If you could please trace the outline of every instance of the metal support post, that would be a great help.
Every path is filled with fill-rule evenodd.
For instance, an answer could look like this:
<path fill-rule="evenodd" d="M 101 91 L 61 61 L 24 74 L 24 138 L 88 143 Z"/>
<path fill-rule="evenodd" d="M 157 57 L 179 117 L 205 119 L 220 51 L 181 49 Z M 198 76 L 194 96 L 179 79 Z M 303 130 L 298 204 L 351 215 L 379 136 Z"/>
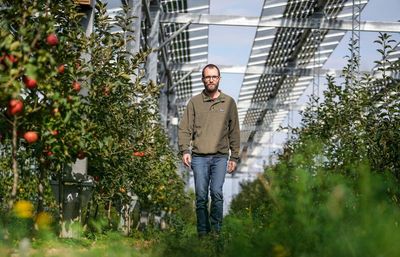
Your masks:
<path fill-rule="evenodd" d="M 131 17 L 135 17 L 135 18 L 132 25 L 132 29 L 134 30 L 133 34 L 134 38 L 134 41 L 130 41 L 128 44 L 127 49 L 130 53 L 135 54 L 139 52 L 140 48 L 141 27 L 142 15 L 142 1 L 140 0 L 130 0 L 129 3 L 130 11 L 128 15 Z"/>
<path fill-rule="evenodd" d="M 158 52 L 156 52 L 152 51 L 147 58 L 146 69 L 147 67 L 147 72 L 146 76 L 148 81 L 153 80 L 151 81 L 157 82 L 157 64 Z M 154 49 L 158 48 L 158 44 L 159 44 L 158 40 L 159 34 L 158 36 L 160 23 L 159 24 L 160 11 L 158 11 L 152 23 L 151 29 L 149 37 L 149 48 Z"/>
<path fill-rule="evenodd" d="M 352 0 L 352 18 L 351 41 L 351 70 L 352 74 L 351 75 L 352 85 L 354 85 L 358 84 L 358 82 L 360 75 L 359 63 L 360 61 L 360 42 L 361 20 L 361 0 Z"/>
<path fill-rule="evenodd" d="M 315 47 L 313 59 L 313 71 L 312 69 L 313 77 L 312 98 L 313 104 L 318 104 L 319 94 L 320 77 L 319 74 L 318 69 L 320 69 L 321 61 L 321 59 L 319 47 L 321 43 L 322 39 L 321 30 L 317 29 L 312 31 L 312 35 Z"/>

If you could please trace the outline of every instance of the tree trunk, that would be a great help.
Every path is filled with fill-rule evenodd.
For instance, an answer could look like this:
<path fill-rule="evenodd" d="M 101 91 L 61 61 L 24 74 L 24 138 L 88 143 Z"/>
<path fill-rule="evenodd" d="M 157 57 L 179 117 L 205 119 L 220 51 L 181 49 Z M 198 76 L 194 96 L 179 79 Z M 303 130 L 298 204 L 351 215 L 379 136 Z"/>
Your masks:
<path fill-rule="evenodd" d="M 13 182 L 10 199 L 9 200 L 9 209 L 12 209 L 14 202 L 16 198 L 18 186 L 19 176 L 18 170 L 17 155 L 17 118 L 15 115 L 12 124 L 12 164 L 13 178 Z"/>
<path fill-rule="evenodd" d="M 113 224 L 111 222 L 111 208 L 112 202 L 113 201 L 109 200 L 107 214 L 107 216 L 109 224 L 109 225 Z"/>
<path fill-rule="evenodd" d="M 43 212 L 44 208 L 44 187 L 45 187 L 44 183 L 46 176 L 46 171 L 42 164 L 39 165 L 39 170 L 40 174 L 39 174 L 38 193 L 38 202 L 37 213 Z"/>

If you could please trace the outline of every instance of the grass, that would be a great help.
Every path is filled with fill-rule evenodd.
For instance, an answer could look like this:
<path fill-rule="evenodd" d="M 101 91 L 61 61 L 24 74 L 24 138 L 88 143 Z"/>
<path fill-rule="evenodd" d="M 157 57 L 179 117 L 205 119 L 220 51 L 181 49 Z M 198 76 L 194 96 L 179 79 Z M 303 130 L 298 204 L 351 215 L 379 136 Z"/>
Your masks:
<path fill-rule="evenodd" d="M 30 239 L 24 238 L 21 240 L 15 241 L 15 246 L 0 245 L 0 256 L 11 256 L 15 257 L 19 256 L 42 257 L 87 257 L 110 256 L 127 257 L 140 256 L 142 257 L 151 256 L 152 250 L 156 244 L 156 240 L 147 240 L 139 238 L 127 237 L 123 236 L 118 232 L 110 232 L 105 234 L 100 235 L 94 240 L 86 238 L 74 239 L 60 239 L 56 237 L 47 236 L 46 238 L 36 238 Z"/>

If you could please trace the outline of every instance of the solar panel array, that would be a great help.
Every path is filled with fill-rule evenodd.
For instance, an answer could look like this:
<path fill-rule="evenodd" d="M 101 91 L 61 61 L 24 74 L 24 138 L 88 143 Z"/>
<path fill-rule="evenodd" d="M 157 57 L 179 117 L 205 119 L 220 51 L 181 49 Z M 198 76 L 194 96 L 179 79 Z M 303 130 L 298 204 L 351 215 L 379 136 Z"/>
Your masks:
<path fill-rule="evenodd" d="M 243 79 L 238 100 L 239 117 L 241 128 L 242 158 L 245 162 L 250 155 L 258 159 L 274 133 L 291 112 L 306 89 L 312 84 L 316 85 L 316 79 L 320 75 L 318 70 L 322 67 L 346 33 L 345 31 L 309 28 L 299 25 L 303 21 L 311 21 L 316 24 L 322 21 L 337 20 L 351 20 L 354 14 L 354 10 L 362 10 L 369 0 L 265 0 L 262 9 L 259 19 L 260 23 L 276 19 L 289 19 L 294 21 L 290 26 L 268 27 L 258 25 Z M 158 73 L 159 77 L 165 77 L 168 72 L 172 78 L 173 98 L 171 104 L 176 107 L 177 115 L 181 116 L 190 97 L 200 92 L 204 88 L 201 79 L 201 73 L 198 68 L 191 71 L 178 69 L 181 67 L 189 67 L 202 66 L 208 62 L 209 25 L 199 24 L 182 24 L 170 22 L 162 22 L 160 30 L 160 44 L 186 25 L 187 27 L 165 46 L 167 68 L 163 70 L 159 56 Z M 210 0 L 150 0 L 142 3 L 149 2 L 158 5 L 162 13 L 179 13 L 210 14 Z M 261 73 L 253 72 L 261 67 L 265 71 Z M 353 2 L 359 6 L 353 9 Z"/>
<path fill-rule="evenodd" d="M 174 67 L 174 65 L 189 64 L 200 64 L 207 63 L 208 59 L 208 42 L 209 28 L 205 25 L 192 24 L 175 38 L 172 41 L 167 50 L 168 59 L 170 67 Z M 179 117 L 181 116 L 186 106 L 187 101 L 195 94 L 203 88 L 201 81 L 201 72 L 192 72 L 170 69 L 173 77 L 175 93 L 175 102 L 178 112 Z M 187 12 L 200 14 L 209 13 L 209 0 L 161 0 L 161 10 L 166 13 L 187 13 Z M 183 24 L 169 23 L 163 23 L 164 31 L 166 38 L 170 36 L 184 25 Z"/>
<path fill-rule="evenodd" d="M 262 147 L 263 143 L 269 142 L 271 136 L 287 117 L 291 107 L 296 104 L 300 97 L 318 74 L 308 74 L 304 76 L 294 75 L 289 73 L 275 74 L 266 73 L 261 75 L 253 74 L 246 72 L 240 92 L 238 103 L 242 133 L 241 138 L 244 153 Z M 248 62 L 247 67 L 263 65 L 267 70 L 273 68 L 288 68 L 289 70 L 304 69 L 316 70 L 322 67 L 345 34 L 343 31 L 298 28 L 294 26 L 290 28 L 258 27 Z M 295 20 L 312 19 L 316 22 L 322 19 L 348 19 L 352 17 L 352 1 L 342 0 L 277 0 L 273 1 L 265 1 L 260 19 L 260 21 L 279 18 L 289 18 Z M 363 7 L 368 1 L 355 1 Z M 257 142 L 256 147 L 251 147 L 253 142 Z"/>

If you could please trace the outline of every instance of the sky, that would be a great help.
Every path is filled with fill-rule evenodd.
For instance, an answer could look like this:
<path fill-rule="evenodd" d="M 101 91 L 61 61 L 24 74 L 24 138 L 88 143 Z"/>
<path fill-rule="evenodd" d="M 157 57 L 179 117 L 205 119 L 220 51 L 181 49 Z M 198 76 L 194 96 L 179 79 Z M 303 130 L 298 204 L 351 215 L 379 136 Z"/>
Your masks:
<path fill-rule="evenodd" d="M 209 62 L 219 65 L 229 65 L 244 66 L 248 63 L 249 56 L 256 30 L 254 27 L 247 27 L 219 26 L 211 25 L 209 31 Z M 210 14 L 252 16 L 259 16 L 264 0 L 210 0 Z M 400 0 L 370 0 L 368 4 L 364 9 L 361 15 L 361 20 L 366 21 L 400 21 Z M 374 62 L 379 56 L 376 51 L 376 45 L 372 42 L 377 39 L 377 33 L 361 32 L 361 70 L 369 70 L 374 66 Z M 344 56 L 348 55 L 348 47 L 350 36 L 350 32 L 348 32 L 325 64 L 324 68 L 328 68 L 341 69 L 345 64 Z M 221 90 L 238 100 L 238 98 L 244 74 L 234 74 L 222 73 L 220 86 Z M 225 213 L 227 212 L 230 201 L 240 190 L 239 183 L 244 180 L 251 180 L 250 174 L 238 174 L 234 176 L 228 176 L 224 185 L 225 201 Z M 289 124 L 293 126 L 297 126 L 301 118 L 297 111 L 292 111 Z M 299 100 L 298 104 L 304 104 L 312 92 L 312 86 L 310 86 Z M 287 136 L 278 133 L 273 138 L 275 144 L 281 144 L 286 140 Z M 322 78 L 319 92 L 321 94 L 324 88 L 323 80 Z M 400 40 L 400 34 L 395 34 L 394 39 Z M 287 125 L 289 120 L 285 120 L 283 125 Z"/>
<path fill-rule="evenodd" d="M 256 31 L 256 27 L 247 27 L 221 26 L 211 25 L 209 32 L 209 62 L 219 65 L 239 65 L 244 66 L 248 63 L 249 56 Z M 259 16 L 264 2 L 263 0 L 210 0 L 210 14 L 219 15 Z M 361 17 L 361 21 L 388 21 L 392 22 L 400 20 L 400 0 L 370 0 L 362 12 Z M 372 42 L 378 38 L 378 33 L 366 32 L 361 32 L 361 44 L 360 48 L 361 58 L 361 63 L 360 70 L 371 70 L 374 65 L 374 61 L 379 59 L 379 55 L 376 50 L 377 44 Z M 346 63 L 345 55 L 349 55 L 348 46 L 351 33 L 348 31 L 323 67 L 327 69 L 342 69 Z M 221 90 L 238 100 L 241 85 L 243 80 L 244 74 L 237 74 L 221 73 L 222 78 L 220 84 Z M 282 125 L 299 126 L 301 118 L 298 110 L 293 110 L 290 114 L 290 120 L 286 119 Z M 308 100 L 312 92 L 312 82 L 306 91 L 296 104 L 300 105 L 304 105 Z M 272 144 L 281 144 L 285 142 L 287 138 L 287 134 L 275 133 Z M 320 80 L 319 92 L 321 96 L 325 86 L 323 76 Z M 393 34 L 393 38 L 400 41 L 400 33 Z"/>
<path fill-rule="evenodd" d="M 255 34 L 256 28 L 252 27 L 247 27 L 219 26 L 211 25 L 209 33 L 209 62 L 221 65 L 246 65 L 248 60 Z M 210 0 L 210 13 L 224 15 L 259 16 L 264 0 Z M 361 15 L 361 19 L 367 21 L 396 21 L 400 20 L 400 0 L 370 0 L 368 4 L 364 9 Z M 373 66 L 373 61 L 379 57 L 375 50 L 376 44 L 372 43 L 377 37 L 377 33 L 365 32 L 361 32 L 361 70 L 370 70 Z M 327 62 L 324 68 L 332 68 L 341 69 L 345 63 L 343 57 L 348 54 L 348 44 L 351 33 L 347 33 Z M 222 78 L 220 86 L 223 91 L 229 94 L 237 100 L 239 95 L 240 89 L 244 74 L 226 74 L 221 74 Z M 400 35 L 395 35 L 395 38 L 400 39 Z"/>
<path fill-rule="evenodd" d="M 216 26 L 210 25 L 209 30 L 209 62 L 221 65 L 240 65 L 244 66 L 247 64 L 255 35 L 256 29 L 255 27 Z M 210 14 L 221 15 L 260 16 L 264 0 L 249 0 L 245 1 L 241 0 L 210 0 Z M 234 74 L 222 73 L 220 85 L 221 90 L 235 98 L 237 100 L 239 96 L 241 84 L 243 80 L 244 74 Z"/>

